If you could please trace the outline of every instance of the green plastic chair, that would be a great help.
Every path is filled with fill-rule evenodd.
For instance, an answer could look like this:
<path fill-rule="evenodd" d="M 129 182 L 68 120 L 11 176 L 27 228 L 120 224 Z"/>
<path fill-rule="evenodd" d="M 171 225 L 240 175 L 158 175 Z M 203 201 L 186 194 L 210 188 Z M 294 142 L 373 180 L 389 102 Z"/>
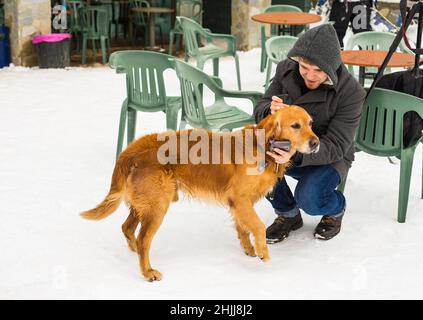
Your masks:
<path fill-rule="evenodd" d="M 173 56 L 149 51 L 133 51 L 129 50 L 114 52 L 110 57 L 109 65 L 113 68 L 115 68 L 117 73 L 125 73 L 126 77 L 127 97 L 123 103 L 120 116 L 119 129 L 116 157 L 117 159 L 122 150 L 123 141 L 126 122 L 128 122 L 127 133 L 127 143 L 129 144 L 135 138 L 136 122 L 136 115 L 137 111 L 148 112 L 155 112 L 162 111 L 166 113 L 166 125 L 167 129 L 177 130 L 178 113 L 181 108 L 182 101 L 181 97 L 167 96 L 164 81 L 164 71 L 168 69 L 174 69 L 173 65 L 169 60 Z"/>
<path fill-rule="evenodd" d="M 136 45 L 135 44 L 136 37 L 137 31 L 138 29 L 142 29 L 144 32 L 144 46 L 148 48 L 148 20 L 149 16 L 147 13 L 137 12 L 130 11 L 132 16 L 132 27 L 133 31 L 132 38 L 132 46 Z M 139 8 L 143 7 L 147 8 L 151 7 L 150 3 L 148 1 L 144 0 L 130 0 L 130 9 L 135 8 Z"/>
<path fill-rule="evenodd" d="M 254 117 L 234 106 L 230 106 L 225 102 L 224 97 L 249 99 L 255 106 L 262 93 L 256 92 L 229 91 L 222 88 L 216 78 L 208 75 L 199 69 L 175 58 L 174 62 L 176 71 L 180 81 L 183 104 L 180 129 L 183 129 L 187 123 L 194 128 L 202 128 L 215 131 L 230 131 L 235 128 L 243 127 L 247 124 L 251 124 L 255 123 Z M 212 105 L 205 107 L 203 103 L 203 90 L 204 86 L 208 87 L 214 94 L 215 100 Z"/>
<path fill-rule="evenodd" d="M 278 25 L 270 25 L 270 37 L 266 37 L 266 27 L 263 23 L 260 28 L 261 38 L 261 56 L 260 71 L 263 72 L 266 66 L 267 61 L 267 57 L 265 47 L 265 43 L 268 38 L 278 35 Z M 291 5 L 272 5 L 264 9 L 263 13 L 276 12 L 302 12 L 301 8 Z M 305 26 L 297 26 L 295 34 L 291 34 L 291 36 L 297 35 L 304 30 Z"/>
<path fill-rule="evenodd" d="M 77 52 L 78 51 L 80 51 L 80 44 L 82 41 L 82 29 L 81 20 L 78 15 L 80 11 L 80 8 L 84 7 L 84 2 L 80 0 L 69 0 L 65 3 L 69 6 L 67 7 L 73 11 L 67 16 L 67 17 L 69 24 L 69 31 L 75 39 Z"/>
<path fill-rule="evenodd" d="M 107 48 L 110 52 L 109 26 L 111 17 L 109 16 L 107 8 L 102 6 L 93 6 L 89 7 L 83 7 L 79 9 L 79 16 L 81 17 L 82 33 L 83 37 L 82 42 L 82 64 L 86 64 L 86 57 L 87 41 L 92 40 L 94 60 L 96 56 L 96 52 L 95 41 L 98 40 L 100 41 L 102 53 L 102 60 L 103 64 L 107 63 Z"/>
<path fill-rule="evenodd" d="M 423 118 L 423 100 L 414 96 L 398 92 L 385 89 L 375 88 L 370 94 L 365 103 L 363 109 L 358 130 L 355 137 L 355 147 L 357 151 L 363 151 L 372 155 L 384 157 L 394 156 L 400 159 L 400 175 L 398 209 L 398 222 L 405 222 L 408 203 L 409 191 L 413 160 L 415 150 L 420 140 L 416 141 L 406 148 L 403 145 L 403 117 L 406 112 L 413 111 L 417 112 Z M 343 193 L 346 180 L 337 189 Z M 422 182 L 422 199 L 423 197 L 423 180 Z"/>
<path fill-rule="evenodd" d="M 219 34 L 211 33 L 203 28 L 200 24 L 189 18 L 178 16 L 176 18 L 183 31 L 184 41 L 185 45 L 186 61 L 190 57 L 197 59 L 197 67 L 202 70 L 203 70 L 206 60 L 213 59 L 213 76 L 219 76 L 219 58 L 227 56 L 232 56 L 235 60 L 237 76 L 238 90 L 241 90 L 240 70 L 239 65 L 239 59 L 236 50 L 236 44 L 234 35 Z M 222 40 L 226 42 L 228 48 L 223 48 L 214 44 L 214 40 Z M 205 38 L 206 42 L 206 46 L 199 46 L 199 38 Z"/>
<path fill-rule="evenodd" d="M 389 51 L 389 49 L 396 36 L 396 34 L 385 32 L 368 31 L 355 34 L 351 36 L 345 46 L 345 50 L 354 50 L 358 48 L 360 50 L 380 50 Z M 401 52 L 412 53 L 406 46 L 402 39 L 398 48 Z M 370 71 L 365 75 L 371 75 L 377 73 L 377 68 L 365 68 Z M 348 68 L 349 72 L 356 77 L 359 77 L 354 72 L 353 66 L 349 65 Z M 384 73 L 390 73 L 390 68 L 386 68 Z"/>
<path fill-rule="evenodd" d="M 272 63 L 278 64 L 281 61 L 287 58 L 287 55 L 289 51 L 294 45 L 298 38 L 291 36 L 275 36 L 267 40 L 265 44 L 266 54 L 268 58 L 266 75 L 265 88 L 267 90 L 269 83 L 272 67 Z"/>
<path fill-rule="evenodd" d="M 176 16 L 182 16 L 187 17 L 195 21 L 201 25 L 202 11 L 203 13 L 202 6 L 202 0 L 177 0 L 176 5 Z M 176 35 L 176 52 L 179 51 L 181 39 L 183 34 L 183 31 L 180 26 L 177 20 L 175 20 L 175 24 L 174 28 L 170 30 L 169 45 L 169 54 L 173 54 L 173 45 Z"/>

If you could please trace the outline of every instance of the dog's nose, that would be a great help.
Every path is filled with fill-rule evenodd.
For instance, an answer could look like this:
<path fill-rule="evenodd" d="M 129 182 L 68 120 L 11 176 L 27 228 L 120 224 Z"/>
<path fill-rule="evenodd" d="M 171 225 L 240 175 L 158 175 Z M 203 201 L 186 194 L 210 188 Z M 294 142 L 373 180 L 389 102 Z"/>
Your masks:
<path fill-rule="evenodd" d="M 311 138 L 313 139 L 310 139 L 309 144 L 310 150 L 314 151 L 315 150 L 319 147 L 319 139 L 315 138 Z"/>

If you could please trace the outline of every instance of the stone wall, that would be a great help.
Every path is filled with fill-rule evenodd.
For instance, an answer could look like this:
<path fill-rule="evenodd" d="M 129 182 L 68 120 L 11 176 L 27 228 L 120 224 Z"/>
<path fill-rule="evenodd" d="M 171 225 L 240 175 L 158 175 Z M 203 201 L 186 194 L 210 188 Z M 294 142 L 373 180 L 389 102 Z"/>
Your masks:
<path fill-rule="evenodd" d="M 10 29 L 11 55 L 12 61 L 15 65 L 30 66 L 37 65 L 37 58 L 36 49 L 31 41 L 32 37 L 37 34 L 51 33 L 51 4 L 50 0 L 5 0 L 5 23 Z"/>
<path fill-rule="evenodd" d="M 237 50 L 249 50 L 260 45 L 260 24 L 251 20 L 251 16 L 261 13 L 265 8 L 271 4 L 271 0 L 232 0 L 232 20 L 231 33 L 237 38 Z"/>

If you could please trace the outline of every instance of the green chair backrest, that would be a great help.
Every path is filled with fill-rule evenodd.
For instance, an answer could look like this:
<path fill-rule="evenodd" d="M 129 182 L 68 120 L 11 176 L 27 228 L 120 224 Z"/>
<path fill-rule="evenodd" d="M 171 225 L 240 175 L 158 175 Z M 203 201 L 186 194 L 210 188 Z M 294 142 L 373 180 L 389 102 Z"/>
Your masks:
<path fill-rule="evenodd" d="M 345 47 L 345 50 L 354 50 L 354 48 L 358 47 L 362 50 L 381 50 L 388 51 L 390 47 L 396 36 L 395 34 L 387 32 L 366 31 L 352 35 L 349 39 Z M 399 46 L 399 49 L 404 52 L 409 52 L 402 41 Z"/>
<path fill-rule="evenodd" d="M 133 17 L 133 21 L 138 25 L 147 25 L 148 19 L 148 14 L 146 13 L 130 11 Z M 130 0 L 130 8 L 139 8 L 144 7 L 148 8 L 152 6 L 151 5 L 148 1 L 144 0 Z"/>
<path fill-rule="evenodd" d="M 99 38 L 102 36 L 108 37 L 109 33 L 109 25 L 111 17 L 109 16 L 107 8 L 103 6 L 91 6 L 89 7 L 83 7 L 79 9 L 79 14 L 81 18 L 81 24 L 84 29 L 84 32 L 87 32 L 90 38 Z"/>
<path fill-rule="evenodd" d="M 291 5 L 287 5 L 283 4 L 284 5 L 272 5 L 264 9 L 263 13 L 276 12 L 301 12 L 303 11 L 299 8 L 295 6 Z M 271 27 L 271 35 L 277 35 L 278 33 L 278 26 L 272 24 Z M 297 26 L 299 27 L 297 28 L 302 30 L 305 27 L 301 26 Z"/>
<path fill-rule="evenodd" d="M 169 59 L 173 59 L 173 57 L 168 55 L 149 51 L 135 51 L 129 50 L 127 51 L 119 51 L 112 53 L 109 59 L 109 65 L 117 70 L 117 73 L 126 73 L 127 96 L 129 104 L 134 104 L 142 108 L 147 108 L 151 111 L 155 111 L 162 110 L 166 103 L 166 94 L 164 78 L 164 71 L 167 69 L 174 69 L 172 64 Z"/>
<path fill-rule="evenodd" d="M 192 57 L 197 55 L 199 51 L 198 36 L 200 35 L 204 35 L 205 31 L 200 24 L 193 20 L 187 17 L 177 16 L 176 18 L 178 23 L 183 31 L 184 41 L 186 48 L 187 55 Z"/>
<path fill-rule="evenodd" d="M 176 72 L 180 81 L 183 104 L 183 114 L 188 122 L 193 126 L 206 128 L 208 126 L 203 103 L 203 87 L 206 86 L 215 94 L 215 99 L 218 100 L 222 99 L 220 92 L 221 89 L 211 77 L 197 68 L 186 63 L 180 60 L 175 59 L 174 62 Z"/>
<path fill-rule="evenodd" d="M 202 23 L 202 1 L 200 0 L 177 0 L 176 7 L 176 15 L 178 16 L 182 16 L 187 17 L 195 21 L 200 24 Z"/>
<path fill-rule="evenodd" d="M 369 95 L 364 104 L 359 126 L 355 139 L 355 144 L 359 149 L 371 154 L 379 156 L 396 156 L 400 157 L 403 146 L 403 118 L 405 113 L 411 111 L 415 111 L 423 118 L 423 99 L 410 95 L 386 89 L 375 88 Z"/>
<path fill-rule="evenodd" d="M 68 8 L 72 10 L 72 13 L 68 16 L 70 21 L 69 20 L 69 25 L 71 29 L 78 29 L 81 27 L 81 23 L 79 17 L 78 19 L 79 10 L 84 7 L 84 2 L 80 0 L 68 0 L 66 3 L 68 4 Z"/>
<path fill-rule="evenodd" d="M 282 35 L 284 36 L 276 36 L 268 39 L 265 44 L 266 52 L 268 57 L 272 63 L 278 63 L 283 60 L 287 58 L 287 55 L 289 51 L 294 45 L 298 38 L 296 37 Z"/>

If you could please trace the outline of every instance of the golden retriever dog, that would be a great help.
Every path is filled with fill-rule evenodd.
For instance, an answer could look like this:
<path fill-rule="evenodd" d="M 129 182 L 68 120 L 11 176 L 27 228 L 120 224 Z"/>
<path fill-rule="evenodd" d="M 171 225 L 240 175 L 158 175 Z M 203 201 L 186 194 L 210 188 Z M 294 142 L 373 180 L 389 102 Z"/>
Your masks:
<path fill-rule="evenodd" d="M 311 129 L 312 118 L 302 107 L 290 106 L 264 118 L 257 126 L 247 126 L 239 131 L 215 133 L 205 131 L 210 143 L 208 148 L 212 149 L 213 135 L 218 135 L 219 139 L 230 138 L 231 144 L 231 163 L 195 163 L 191 162 L 162 164 L 158 157 L 159 149 L 165 142 L 160 140 L 157 134 L 146 135 L 132 142 L 119 156 L 113 172 L 110 190 L 104 201 L 95 208 L 81 213 L 81 217 L 92 220 L 99 220 L 105 218 L 114 212 L 124 199 L 130 209 L 130 213 L 122 228 L 130 249 L 138 253 L 141 272 L 150 281 L 161 280 L 162 275 L 150 265 L 149 253 L 152 240 L 162 222 L 171 202 L 178 199 L 177 190 L 181 190 L 190 196 L 211 199 L 228 207 L 232 215 L 241 245 L 246 254 L 253 257 L 257 256 L 265 262 L 269 257 L 265 234 L 266 229 L 252 206 L 268 193 L 283 174 L 289 163 L 277 165 L 269 155 L 265 155 L 266 165 L 256 170 L 257 174 L 249 174 L 249 169 L 257 168 L 257 163 L 251 164 L 246 154 L 242 154 L 245 161 L 234 162 L 237 147 L 233 138 L 246 136 L 247 128 L 254 132 L 252 145 L 255 152 L 259 152 L 257 129 L 262 129 L 264 144 L 262 149 L 268 150 L 269 139 L 289 140 L 293 149 L 302 153 L 316 152 L 320 142 Z M 181 138 L 184 133 L 195 133 L 195 129 L 174 132 L 179 147 L 182 143 Z M 191 153 L 195 147 L 195 141 L 188 141 L 188 148 Z M 137 238 L 134 233 L 140 222 L 141 227 Z M 178 161 L 182 158 L 179 149 L 176 157 Z M 250 233 L 254 238 L 254 247 L 250 240 Z"/>

